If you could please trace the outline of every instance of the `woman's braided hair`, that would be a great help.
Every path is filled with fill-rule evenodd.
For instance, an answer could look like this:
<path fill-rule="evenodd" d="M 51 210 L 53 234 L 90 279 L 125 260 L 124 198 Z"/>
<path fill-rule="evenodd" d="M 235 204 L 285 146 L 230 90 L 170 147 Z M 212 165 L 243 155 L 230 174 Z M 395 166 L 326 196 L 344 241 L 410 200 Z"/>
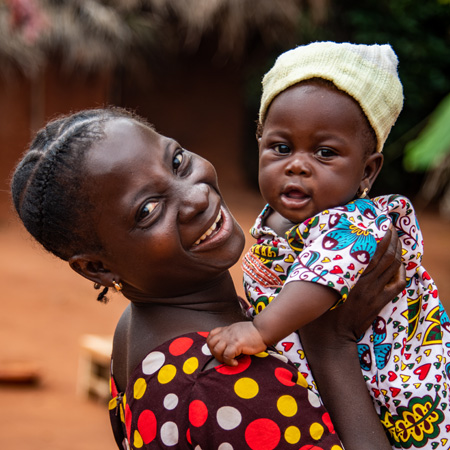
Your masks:
<path fill-rule="evenodd" d="M 92 145 L 105 137 L 103 129 L 106 122 L 119 118 L 129 118 L 148 125 L 144 120 L 121 108 L 107 108 L 87 110 L 53 120 L 39 131 L 16 168 L 12 178 L 11 187 L 14 206 L 25 227 L 30 233 L 44 248 L 60 258 L 67 261 L 72 256 L 81 252 L 98 251 L 102 249 L 101 242 L 88 218 L 94 209 L 87 194 L 82 188 L 84 176 L 84 162 L 86 154 Z"/>

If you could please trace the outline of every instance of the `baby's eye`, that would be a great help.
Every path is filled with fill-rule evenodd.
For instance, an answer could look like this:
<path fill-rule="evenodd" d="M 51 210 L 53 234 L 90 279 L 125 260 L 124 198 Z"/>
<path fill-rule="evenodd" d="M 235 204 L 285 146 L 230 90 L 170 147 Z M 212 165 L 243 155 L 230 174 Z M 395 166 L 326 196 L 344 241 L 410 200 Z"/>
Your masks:
<path fill-rule="evenodd" d="M 320 157 L 325 158 L 329 158 L 335 156 L 336 156 L 336 152 L 334 150 L 327 148 L 321 148 L 315 153 Z"/>
<path fill-rule="evenodd" d="M 273 147 L 276 152 L 283 155 L 288 154 L 290 153 L 290 149 L 287 145 L 283 144 L 279 144 Z"/>
<path fill-rule="evenodd" d="M 155 201 L 150 201 L 146 203 L 140 211 L 138 217 L 138 221 L 140 221 L 144 219 L 150 215 L 157 206 L 159 202 Z"/>
<path fill-rule="evenodd" d="M 182 164 L 183 162 L 184 156 L 182 151 L 180 151 L 175 154 L 175 155 L 172 163 L 174 172 L 176 173 L 179 168 Z"/>

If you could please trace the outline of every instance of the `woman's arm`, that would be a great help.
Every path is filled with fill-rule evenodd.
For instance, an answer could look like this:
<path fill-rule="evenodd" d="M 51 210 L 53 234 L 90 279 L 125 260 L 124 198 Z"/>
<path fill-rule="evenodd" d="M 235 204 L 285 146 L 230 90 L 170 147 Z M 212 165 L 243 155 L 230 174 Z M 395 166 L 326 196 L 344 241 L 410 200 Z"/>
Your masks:
<path fill-rule="evenodd" d="M 314 321 L 300 329 L 300 335 L 305 352 L 323 401 L 329 412 L 338 434 L 347 450 L 371 450 L 392 449 L 375 409 L 362 375 L 357 352 L 356 341 L 370 325 L 384 306 L 390 302 L 405 286 L 405 278 L 404 267 L 401 263 L 401 246 L 396 233 L 390 230 L 379 244 L 373 260 L 351 292 L 346 302 L 339 307 L 329 311 Z"/>

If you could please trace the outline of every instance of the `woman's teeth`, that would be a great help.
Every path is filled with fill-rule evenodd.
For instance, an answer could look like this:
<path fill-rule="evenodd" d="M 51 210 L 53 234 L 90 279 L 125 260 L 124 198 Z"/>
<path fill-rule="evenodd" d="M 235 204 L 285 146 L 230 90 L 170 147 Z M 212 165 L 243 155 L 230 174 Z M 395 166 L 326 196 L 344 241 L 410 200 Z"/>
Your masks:
<path fill-rule="evenodd" d="M 217 227 L 218 222 L 221 220 L 221 213 L 220 211 L 215 221 L 211 227 L 193 244 L 196 245 L 197 245 L 203 241 L 213 233 L 213 232 Z"/>

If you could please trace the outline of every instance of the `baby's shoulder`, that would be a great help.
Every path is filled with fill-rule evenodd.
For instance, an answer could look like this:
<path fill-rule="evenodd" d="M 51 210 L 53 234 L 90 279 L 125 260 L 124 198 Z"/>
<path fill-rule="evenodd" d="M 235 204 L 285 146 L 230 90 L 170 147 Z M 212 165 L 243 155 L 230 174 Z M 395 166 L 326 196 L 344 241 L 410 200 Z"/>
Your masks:
<path fill-rule="evenodd" d="M 410 199 L 402 195 L 396 194 L 390 194 L 376 197 L 372 199 L 374 206 L 382 212 L 387 213 L 394 211 L 400 212 L 404 215 L 415 215 L 414 207 Z"/>

